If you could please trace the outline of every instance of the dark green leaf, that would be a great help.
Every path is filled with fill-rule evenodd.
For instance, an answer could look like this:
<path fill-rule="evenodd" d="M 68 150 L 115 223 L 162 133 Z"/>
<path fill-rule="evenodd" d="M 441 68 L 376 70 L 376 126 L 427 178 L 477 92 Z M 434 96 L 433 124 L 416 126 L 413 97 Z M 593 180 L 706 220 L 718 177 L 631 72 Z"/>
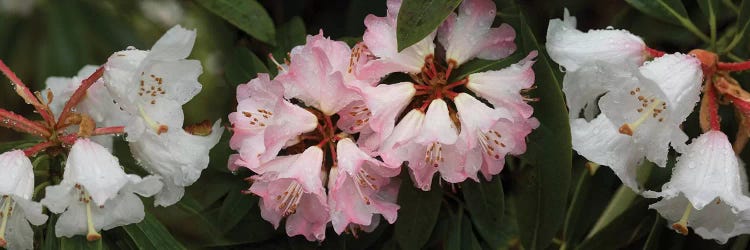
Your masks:
<path fill-rule="evenodd" d="M 461 249 L 466 250 L 480 250 L 482 249 L 478 240 L 473 231 L 471 222 L 467 216 L 463 214 L 463 218 L 461 222 Z"/>
<path fill-rule="evenodd" d="M 687 11 L 683 5 L 681 0 L 626 0 L 629 4 L 644 13 L 655 18 L 674 24 L 681 25 L 705 42 L 711 42 L 712 40 L 698 29 L 692 21 L 691 21 Z"/>
<path fill-rule="evenodd" d="M 732 245 L 731 250 L 740 250 L 747 249 L 748 245 L 748 244 L 750 241 L 750 235 L 740 235 L 742 236 L 737 237 L 733 244 Z"/>
<path fill-rule="evenodd" d="M 601 230 L 580 244 L 578 249 L 582 250 L 595 249 L 616 249 L 621 248 L 630 243 L 633 239 L 638 238 L 638 234 L 647 232 L 651 227 L 655 214 L 649 216 L 648 204 L 648 200 L 640 198 L 636 202 Z M 639 227 L 647 221 L 645 228 Z"/>
<path fill-rule="evenodd" d="M 226 64 L 225 75 L 227 82 L 232 86 L 236 86 L 247 82 L 256 77 L 258 73 L 268 73 L 269 71 L 264 62 L 248 49 L 241 47 L 237 47 L 234 52 L 230 57 L 230 62 Z"/>
<path fill-rule="evenodd" d="M 271 45 L 275 45 L 275 29 L 273 21 L 261 4 L 254 0 L 197 0 L 197 2 L 215 14 L 223 18 L 240 29 L 244 31 L 253 37 L 261 41 Z"/>
<path fill-rule="evenodd" d="M 23 140 L 7 142 L 0 143 L 0 152 L 4 152 L 17 149 L 24 149 L 33 146 L 41 141 L 35 139 L 31 139 L 29 140 Z"/>
<path fill-rule="evenodd" d="M 715 49 L 716 42 L 717 36 L 717 20 L 719 13 L 719 8 L 720 4 L 714 0 L 698 0 L 699 7 L 708 20 L 709 25 L 710 29 L 711 43 L 712 49 Z"/>
<path fill-rule="evenodd" d="M 397 20 L 397 28 L 398 52 L 418 42 L 437 29 L 446 18 L 461 2 L 461 0 L 404 0 L 401 5 Z"/>
<path fill-rule="evenodd" d="M 78 235 L 72 238 L 62 237 L 60 239 L 60 250 L 74 250 L 93 249 L 91 250 L 98 249 L 103 249 L 102 240 L 99 240 L 91 242 L 87 241 L 85 236 Z"/>
<path fill-rule="evenodd" d="M 60 249 L 60 240 L 56 237 L 55 232 L 55 226 L 58 216 L 54 214 L 50 213 L 50 215 L 46 225 L 44 241 L 43 240 L 41 249 L 48 250 L 55 250 Z"/>
<path fill-rule="evenodd" d="M 517 193 L 516 202 L 517 219 L 521 235 L 521 241 L 526 249 L 542 249 L 546 248 L 558 231 L 564 220 L 571 174 L 572 154 L 570 132 L 567 111 L 560 88 L 559 70 L 549 60 L 528 24 L 522 11 L 516 6 L 514 13 L 512 7 L 516 4 L 512 2 L 502 6 L 507 6 L 505 12 L 514 14 L 508 16 L 504 20 L 516 28 L 518 33 L 517 40 L 519 47 L 519 53 L 527 53 L 533 50 L 541 50 L 534 66 L 537 89 L 531 94 L 539 98 L 539 102 L 533 103 L 535 116 L 541 124 L 528 138 L 528 146 L 523 158 L 528 165 L 519 171 L 515 180 Z"/>
<path fill-rule="evenodd" d="M 149 213 L 147 213 L 143 221 L 135 224 L 124 226 L 122 228 L 139 249 L 185 249 L 158 220 L 154 216 Z"/>
<path fill-rule="evenodd" d="M 498 236 L 503 230 L 504 225 L 501 224 L 504 216 L 504 196 L 502 184 L 499 177 L 495 177 L 492 181 L 479 183 L 468 180 L 462 184 L 462 190 L 467 210 L 471 216 L 471 220 L 476 227 L 478 234 L 494 248 L 500 248 L 503 244 Z"/>
<path fill-rule="evenodd" d="M 257 206 L 258 202 L 257 196 L 252 196 L 241 193 L 240 190 L 244 189 L 245 184 L 241 182 L 241 185 L 231 189 L 229 193 L 222 204 L 218 219 L 219 224 L 228 231 L 230 229 L 237 225 L 248 213 L 253 206 Z"/>
<path fill-rule="evenodd" d="M 589 171 L 583 170 L 581 172 L 576 185 L 571 202 L 566 214 L 563 231 L 563 240 L 568 248 L 574 248 L 576 242 L 574 237 L 577 233 L 575 231 L 578 227 L 579 218 L 581 217 L 585 207 L 587 206 L 588 196 L 590 190 L 592 176 Z"/>
<path fill-rule="evenodd" d="M 740 11 L 737 20 L 736 26 L 738 30 L 735 35 L 731 42 L 722 52 L 729 52 L 740 43 L 745 40 L 745 35 L 750 29 L 750 1 L 742 1 L 740 7 Z"/>
<path fill-rule="evenodd" d="M 654 250 L 659 249 L 659 245 L 660 237 L 662 232 L 665 227 L 666 220 L 660 216 L 656 216 L 650 231 L 647 239 L 644 245 L 643 250 Z"/>
<path fill-rule="evenodd" d="M 630 5 L 642 12 L 652 17 L 668 22 L 679 25 L 681 24 L 681 19 L 689 19 L 688 14 L 681 0 L 626 0 Z"/>
<path fill-rule="evenodd" d="M 400 175 L 403 181 L 399 192 L 398 203 L 401 207 L 399 211 L 399 217 L 395 224 L 395 238 L 399 245 L 404 249 L 420 249 L 429 239 L 435 225 L 437 221 L 440 210 L 440 204 L 442 200 L 442 190 L 437 181 L 433 181 L 432 187 L 430 191 L 425 192 L 415 188 L 406 170 Z"/>

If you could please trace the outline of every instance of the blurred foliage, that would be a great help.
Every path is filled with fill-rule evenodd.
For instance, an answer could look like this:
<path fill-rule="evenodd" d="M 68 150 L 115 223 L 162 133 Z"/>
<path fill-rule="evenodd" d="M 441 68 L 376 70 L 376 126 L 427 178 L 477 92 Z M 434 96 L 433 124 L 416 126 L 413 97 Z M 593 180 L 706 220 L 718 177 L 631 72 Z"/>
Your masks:
<path fill-rule="evenodd" d="M 609 169 L 601 168 L 592 175 L 584 166 L 586 160 L 576 155 L 570 160 L 569 138 L 565 143 L 567 123 L 559 124 L 559 116 L 567 116 L 555 99 L 561 98 L 558 87 L 561 75 L 556 65 L 545 58 L 542 52 L 535 68 L 541 90 L 534 92 L 544 98 L 537 110 L 544 129 L 530 140 L 531 157 L 508 159 L 507 170 L 491 182 L 446 186 L 428 193 L 414 190 L 407 181 L 401 191 L 402 208 L 397 225 L 381 224 L 374 232 L 338 236 L 330 229 L 324 243 L 310 243 L 299 237 L 288 238 L 282 230 L 276 230 L 260 217 L 257 198 L 239 193 L 249 185 L 242 179 L 250 175 L 249 171 L 229 172 L 225 165 L 230 152 L 227 133 L 211 154 L 211 164 L 196 184 L 188 188 L 185 199 L 169 208 L 154 207 L 147 201 L 148 215 L 144 222 L 104 232 L 104 240 L 92 246 L 77 238 L 36 242 L 48 248 L 168 249 L 195 248 L 286 249 L 406 249 L 427 248 L 450 249 L 614 249 L 746 249 L 750 236 L 737 237 L 723 246 L 691 234 L 686 237 L 671 232 L 655 211 L 646 209 L 651 202 L 621 189 L 618 180 Z M 202 61 L 204 72 L 200 78 L 204 91 L 184 107 L 188 124 L 205 120 L 225 119 L 235 106 L 234 88 L 263 72 L 275 73 L 276 67 L 268 58 L 269 53 L 280 62 L 292 47 L 304 43 L 305 34 L 316 34 L 322 29 L 325 35 L 352 43 L 361 39 L 366 14 L 385 15 L 385 0 L 340 0 L 156 1 L 37 0 L 26 15 L 0 10 L 0 56 L 32 89 L 40 90 L 48 76 L 72 76 L 86 64 L 103 64 L 111 53 L 132 46 L 146 50 L 167 29 L 176 23 L 198 30 L 198 38 L 191 57 Z M 728 61 L 750 58 L 750 35 L 743 32 L 750 28 L 750 1 L 730 0 L 643 0 L 567 0 L 563 1 L 531 0 L 515 1 L 498 0 L 498 22 L 509 22 L 517 29 L 520 52 L 504 60 L 493 62 L 471 61 L 457 71 L 467 75 L 474 70 L 502 68 L 524 57 L 530 50 L 543 48 L 547 23 L 552 18 L 560 18 L 565 7 L 578 19 L 579 29 L 614 27 L 628 30 L 642 37 L 650 47 L 669 52 L 687 52 L 697 47 L 722 51 L 722 59 Z M 645 168 L 644 179 L 649 187 L 658 188 L 669 177 L 670 169 Z M 0 107 L 34 116 L 16 95 L 4 94 L 0 101 Z M 128 172 L 143 172 L 127 152 L 127 145 L 120 140 L 115 149 Z M 3 142 L 21 139 L 18 134 L 0 127 L 0 148 L 19 147 L 28 140 L 11 144 Z M 732 111 L 722 110 L 724 129 L 731 138 L 737 128 Z M 666 16 L 657 2 L 680 5 L 678 18 Z M 697 115 L 692 115 L 685 124 L 685 131 L 692 136 L 699 134 Z M 734 76 L 746 87 L 750 86 L 750 75 L 745 73 Z M 37 236 L 54 233 L 50 228 L 38 228 Z M 224 9 L 221 4 L 239 4 L 244 8 Z M 9 84 L 2 84 L 0 93 L 12 93 Z M 746 148 L 741 157 L 748 161 L 750 152 Z M 686 19 L 694 26 L 693 30 L 684 28 Z M 227 11 L 233 12 L 231 17 L 218 17 Z M 545 157 L 547 162 L 534 164 Z"/>

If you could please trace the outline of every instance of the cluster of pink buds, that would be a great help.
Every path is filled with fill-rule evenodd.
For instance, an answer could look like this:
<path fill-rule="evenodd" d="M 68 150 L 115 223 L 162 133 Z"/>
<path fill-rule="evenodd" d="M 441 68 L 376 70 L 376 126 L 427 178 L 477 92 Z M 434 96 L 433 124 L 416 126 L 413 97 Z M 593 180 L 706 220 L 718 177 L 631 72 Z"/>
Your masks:
<path fill-rule="evenodd" d="M 36 137 L 40 142 L 32 147 L 0 153 L 0 246 L 12 249 L 32 249 L 33 232 L 29 224 L 42 225 L 49 217 L 42 213 L 42 204 L 53 213 L 60 214 L 55 226 L 55 235 L 62 237 L 84 235 L 91 241 L 101 238 L 99 231 L 142 221 L 145 215 L 143 204 L 138 195 L 145 197 L 155 196 L 155 205 L 169 206 L 180 200 L 185 187 L 195 182 L 208 164 L 208 151 L 217 143 L 222 131 L 218 121 L 212 128 L 210 122 L 182 129 L 183 115 L 182 106 L 200 91 L 201 86 L 197 79 L 203 69 L 198 61 L 185 59 L 192 49 L 196 34 L 177 25 L 168 31 L 149 51 L 132 48 L 114 53 L 103 66 L 86 66 L 73 78 L 51 77 L 46 82 L 48 89 L 42 92 L 33 92 L 0 60 L 0 70 L 9 78 L 16 93 L 28 104 L 32 105 L 42 120 L 34 120 L 0 108 L 0 125 Z M 133 155 L 151 175 L 143 177 L 126 173 L 112 152 L 113 137 L 125 134 Z M 65 159 L 64 169 L 50 169 L 47 182 L 35 184 L 35 168 L 30 159 L 43 154 Z M 34 203 L 33 198 L 44 189 L 44 198 Z"/>
<path fill-rule="evenodd" d="M 261 216 L 277 228 L 284 217 L 288 236 L 303 235 L 309 240 L 323 240 L 329 221 L 337 233 L 374 230 L 382 216 L 391 224 L 396 220 L 399 207 L 396 203 L 400 182 L 397 176 L 405 163 L 415 185 L 422 190 L 430 190 L 434 174 L 447 183 L 460 183 L 468 179 L 480 182 L 480 172 L 487 181 L 502 171 L 506 155 L 518 155 L 526 152 L 526 136 L 539 125 L 528 102 L 535 100 L 523 94 L 534 86 L 533 60 L 536 50 L 521 61 L 504 69 L 455 76 L 462 65 L 472 59 L 500 60 L 515 52 L 515 31 L 507 24 L 491 27 L 496 15 L 496 5 L 490 0 L 467 0 L 434 31 L 422 40 L 400 52 L 397 48 L 396 23 L 401 1 L 389 0 L 387 16 L 383 17 L 371 15 L 365 19 L 366 30 L 362 42 L 350 48 L 346 43 L 325 38 L 322 33 L 307 37 L 306 45 L 295 47 L 289 54 L 289 61 L 284 64 L 277 63 L 279 74 L 274 77 L 264 74 L 237 88 L 237 111 L 229 115 L 233 134 L 229 145 L 239 153 L 230 157 L 229 168 L 247 167 L 256 174 L 248 179 L 253 185 L 246 191 L 260 197 Z M 391 74 L 403 74 L 412 80 L 388 84 L 382 79 Z M 440 42 L 445 53 L 436 52 L 436 42 Z"/>
<path fill-rule="evenodd" d="M 681 234 L 687 234 L 691 228 L 702 237 L 724 243 L 733 236 L 750 233 L 750 198 L 747 194 L 747 182 L 744 165 L 737 156 L 747 143 L 750 129 L 747 119 L 750 114 L 750 95 L 730 76 L 730 72 L 750 70 L 750 63 L 720 63 L 716 54 L 705 50 L 694 50 L 686 54 L 676 53 L 670 54 L 647 47 L 643 40 L 627 31 L 610 28 L 583 32 L 576 29 L 576 19 L 566 12 L 563 20 L 555 19 L 550 21 L 547 36 L 547 47 L 550 57 L 566 69 L 563 88 L 569 108 L 573 147 L 578 153 L 594 163 L 609 166 L 625 185 L 647 198 L 662 198 L 650 207 L 672 222 L 671 227 Z M 666 168 L 670 147 L 679 153 L 670 181 L 663 185 L 660 192 L 644 190 L 636 179 L 637 169 L 645 159 Z M 733 146 L 721 128 L 718 110 L 720 104 L 735 106 L 741 119 L 739 132 Z M 687 145 L 688 137 L 680 127 L 700 101 L 700 123 L 703 133 Z"/>

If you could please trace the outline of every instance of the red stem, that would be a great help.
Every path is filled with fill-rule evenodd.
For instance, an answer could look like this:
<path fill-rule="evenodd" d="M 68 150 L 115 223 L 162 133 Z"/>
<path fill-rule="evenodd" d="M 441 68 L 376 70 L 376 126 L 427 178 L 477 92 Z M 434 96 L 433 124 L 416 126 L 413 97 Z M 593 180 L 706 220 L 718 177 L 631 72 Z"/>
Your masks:
<path fill-rule="evenodd" d="M 94 73 L 87 78 L 83 80 L 80 86 L 76 90 L 71 97 L 66 103 L 62 112 L 58 120 L 56 128 L 60 128 L 65 126 L 64 122 L 68 117 L 71 113 L 71 109 L 77 105 L 84 98 L 88 88 L 95 83 L 98 79 L 102 77 L 104 69 L 103 67 L 99 67 Z"/>
<path fill-rule="evenodd" d="M 7 110 L 0 109 L 0 117 L 3 122 L 0 122 L 0 126 L 6 127 L 20 132 L 27 133 L 37 136 L 44 137 L 48 137 L 52 134 L 48 129 L 24 117 Z"/>
<path fill-rule="evenodd" d="M 448 67 L 446 71 L 446 74 L 445 79 L 449 79 L 450 76 L 454 67 L 455 67 L 455 61 L 451 60 L 448 63 Z"/>
<path fill-rule="evenodd" d="M 750 70 L 750 61 L 744 61 L 746 62 L 730 63 L 719 62 L 717 66 L 718 70 L 723 71 L 741 71 Z"/>
<path fill-rule="evenodd" d="M 717 102 L 714 87 L 711 79 L 707 79 L 706 85 L 708 83 L 706 95 L 707 93 L 709 96 L 708 101 L 710 120 L 710 125 L 712 130 L 721 131 L 720 125 Z"/>
<path fill-rule="evenodd" d="M 26 156 L 30 157 L 35 155 L 41 151 L 52 146 L 58 145 L 57 144 L 57 143 L 50 141 L 47 141 L 40 143 L 33 146 L 29 148 L 23 150 Z"/>
<path fill-rule="evenodd" d="M 54 118 L 48 108 L 39 101 L 36 97 L 29 89 L 7 65 L 0 59 L 0 70 L 5 76 L 9 78 L 14 85 L 14 89 L 19 96 L 28 104 L 31 104 L 47 123 L 50 126 L 54 125 Z"/>
<path fill-rule="evenodd" d="M 113 134 L 120 134 L 124 133 L 124 126 L 113 126 L 115 127 L 111 127 L 97 128 L 93 131 L 92 136 L 100 135 Z"/>
<path fill-rule="evenodd" d="M 455 87 L 469 83 L 467 82 L 469 81 L 465 78 L 458 81 L 452 83 L 445 86 L 444 89 L 449 90 Z"/>
<path fill-rule="evenodd" d="M 655 57 L 660 57 L 666 54 L 665 52 L 654 49 L 647 47 L 646 46 L 645 50 L 650 56 Z"/>

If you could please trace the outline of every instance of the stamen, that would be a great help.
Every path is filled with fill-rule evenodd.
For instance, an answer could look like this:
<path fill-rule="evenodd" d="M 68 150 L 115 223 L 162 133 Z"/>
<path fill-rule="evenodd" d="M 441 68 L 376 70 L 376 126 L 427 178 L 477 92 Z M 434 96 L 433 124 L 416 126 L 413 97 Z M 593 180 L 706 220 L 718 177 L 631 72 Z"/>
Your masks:
<path fill-rule="evenodd" d="M 285 68 L 275 59 L 273 55 L 269 53 L 268 57 L 270 58 L 270 59 L 276 66 L 279 71 L 283 71 L 286 72 L 286 68 Z"/>
<path fill-rule="evenodd" d="M 5 233 L 7 225 L 8 219 L 10 215 L 12 205 L 11 204 L 12 200 L 11 197 L 7 195 L 3 197 L 4 199 L 2 210 L 2 212 L 0 212 L 0 217 L 2 217 L 2 221 L 0 224 L 0 247 L 6 247 L 7 243 L 6 239 L 5 238 Z"/>
<path fill-rule="evenodd" d="M 302 188 L 300 184 L 296 182 L 292 182 L 287 188 L 283 194 L 276 197 L 276 200 L 281 201 L 278 207 L 281 211 L 283 216 L 287 216 L 296 213 L 296 210 L 301 199 L 302 193 Z"/>
<path fill-rule="evenodd" d="M 645 110 L 640 108 L 636 110 L 642 115 L 635 121 L 636 122 L 623 124 L 619 129 L 619 132 L 623 134 L 632 136 L 634 131 L 641 125 L 650 117 L 657 118 L 666 107 L 665 103 L 655 99 L 656 98 L 651 98 L 651 100 L 646 99 L 648 98 L 643 98 L 643 96 L 639 96 L 638 99 L 642 101 L 642 106 L 646 108 Z M 659 118 L 658 121 L 662 122 L 664 118 Z M 657 109 L 657 106 L 660 106 L 661 104 L 662 109 Z M 652 104 L 648 105 L 649 101 Z"/>
<path fill-rule="evenodd" d="M 159 124 L 148 116 L 145 112 L 142 107 L 139 106 L 139 111 L 141 116 L 148 126 L 154 130 L 157 134 L 157 135 L 168 132 L 168 126 L 160 124 Z"/>
<path fill-rule="evenodd" d="M 433 142 L 427 149 L 427 150 L 425 154 L 425 163 L 430 164 L 434 167 L 438 167 L 441 162 L 444 162 L 444 158 L 442 156 L 442 147 L 440 143 L 438 142 Z"/>
<path fill-rule="evenodd" d="M 483 148 L 483 153 L 497 160 L 498 160 L 502 157 L 500 153 L 500 149 L 507 146 L 501 142 L 502 135 L 498 132 L 494 130 L 490 130 L 484 134 L 480 131 L 477 132 L 479 140 L 479 145 Z"/>
<path fill-rule="evenodd" d="M 687 235 L 689 231 L 687 227 L 687 225 L 688 219 L 692 210 L 692 205 L 688 204 L 681 218 L 678 222 L 673 224 L 672 227 L 675 230 L 679 233 L 683 235 Z"/>

